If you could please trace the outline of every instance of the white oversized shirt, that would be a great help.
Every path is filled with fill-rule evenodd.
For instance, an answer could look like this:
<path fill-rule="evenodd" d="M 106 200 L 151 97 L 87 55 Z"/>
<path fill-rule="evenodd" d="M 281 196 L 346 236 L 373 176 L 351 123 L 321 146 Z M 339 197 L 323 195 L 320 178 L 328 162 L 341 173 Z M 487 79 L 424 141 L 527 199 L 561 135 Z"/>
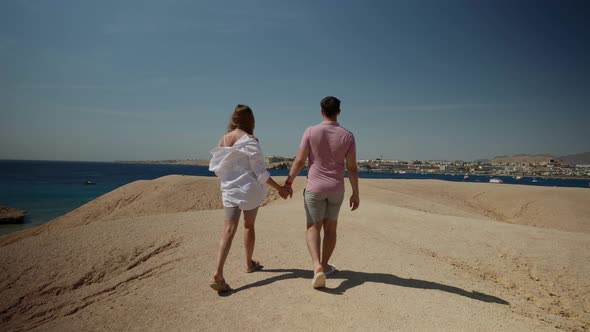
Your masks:
<path fill-rule="evenodd" d="M 230 147 L 219 146 L 209 151 L 212 155 L 209 166 L 209 170 L 214 172 L 221 180 L 222 203 L 224 207 L 238 207 L 243 210 L 250 210 L 259 207 L 267 195 L 268 186 L 266 182 L 271 175 L 266 169 L 265 161 L 258 141 L 252 136 L 246 134 L 239 139 L 234 145 Z"/>

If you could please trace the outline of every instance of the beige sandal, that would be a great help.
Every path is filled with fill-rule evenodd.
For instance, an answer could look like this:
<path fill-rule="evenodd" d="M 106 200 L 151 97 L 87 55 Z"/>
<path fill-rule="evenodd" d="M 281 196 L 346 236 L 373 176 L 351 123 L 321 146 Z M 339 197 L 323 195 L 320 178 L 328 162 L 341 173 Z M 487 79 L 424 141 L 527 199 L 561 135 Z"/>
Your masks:
<path fill-rule="evenodd" d="M 221 292 L 227 291 L 231 291 L 232 289 L 230 285 L 225 282 L 227 281 L 223 280 L 220 282 L 213 280 L 213 281 L 210 285 L 210 287 L 216 291 Z"/>
<path fill-rule="evenodd" d="M 252 268 L 250 268 L 245 271 L 246 273 L 250 273 L 261 270 L 263 267 L 259 261 L 251 260 L 252 266 Z"/>

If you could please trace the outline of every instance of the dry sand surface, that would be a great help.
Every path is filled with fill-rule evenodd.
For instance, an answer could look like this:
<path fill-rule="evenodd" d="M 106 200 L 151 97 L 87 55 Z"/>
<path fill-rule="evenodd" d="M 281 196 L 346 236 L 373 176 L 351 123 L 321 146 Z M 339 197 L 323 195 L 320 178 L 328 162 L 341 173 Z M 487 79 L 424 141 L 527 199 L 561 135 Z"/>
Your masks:
<path fill-rule="evenodd" d="M 226 267 L 226 279 L 236 291 L 220 295 L 208 287 L 214 269 L 217 243 L 223 225 L 217 178 L 169 176 L 151 181 L 139 181 L 117 189 L 46 225 L 0 237 L 0 330 L 117 330 L 182 331 L 239 329 L 244 330 L 494 330 L 553 330 L 582 331 L 590 329 L 590 189 L 443 182 L 432 180 L 361 180 L 361 209 L 352 213 L 343 206 L 339 223 L 339 238 L 333 261 L 339 271 L 327 280 L 327 289 L 320 291 L 311 289 L 311 265 L 304 240 L 305 220 L 302 204 L 303 178 L 297 179 L 294 198 L 283 202 L 273 193 L 258 214 L 256 256 L 264 265 L 263 271 L 246 275 L 241 229 L 236 236 Z"/>

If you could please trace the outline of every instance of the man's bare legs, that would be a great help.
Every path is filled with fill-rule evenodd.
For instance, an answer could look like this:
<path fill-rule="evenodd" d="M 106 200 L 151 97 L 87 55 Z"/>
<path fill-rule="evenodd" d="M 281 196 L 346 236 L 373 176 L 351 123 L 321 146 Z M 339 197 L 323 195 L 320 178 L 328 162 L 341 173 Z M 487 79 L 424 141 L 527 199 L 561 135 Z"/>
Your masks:
<path fill-rule="evenodd" d="M 335 248 L 337 240 L 337 220 L 324 220 L 320 222 L 307 225 L 307 231 L 306 238 L 308 247 L 314 266 L 314 271 L 317 272 L 330 270 L 328 268 L 329 260 Z M 321 233 L 322 227 L 324 232 L 323 240 L 322 241 Z M 318 269 L 320 265 L 323 269 Z"/>
<path fill-rule="evenodd" d="M 315 223 L 307 223 L 306 240 L 308 249 L 314 265 L 314 271 L 315 273 L 324 271 L 321 263 L 320 256 L 321 237 L 320 235 L 323 223 L 323 221 Z"/>
<path fill-rule="evenodd" d="M 214 276 L 214 281 L 220 282 L 224 280 L 223 272 L 224 266 L 226 260 L 238 225 L 239 219 L 235 220 L 227 220 L 226 218 L 224 228 L 219 242 L 219 246 L 217 258 L 217 270 Z"/>
<path fill-rule="evenodd" d="M 335 248 L 337 239 L 337 220 L 325 220 L 323 224 L 324 235 L 323 240 L 322 247 L 323 247 L 322 251 L 322 255 L 321 264 L 323 268 L 323 271 L 329 271 L 330 269 L 328 266 L 329 260 Z"/>

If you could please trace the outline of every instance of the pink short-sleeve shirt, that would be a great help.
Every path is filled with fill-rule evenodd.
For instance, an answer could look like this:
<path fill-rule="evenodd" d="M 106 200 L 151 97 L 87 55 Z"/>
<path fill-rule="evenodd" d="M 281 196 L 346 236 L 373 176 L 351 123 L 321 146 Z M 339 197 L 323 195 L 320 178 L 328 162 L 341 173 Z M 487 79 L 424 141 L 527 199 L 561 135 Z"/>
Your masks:
<path fill-rule="evenodd" d="M 308 168 L 308 176 L 306 190 L 312 192 L 331 193 L 344 191 L 345 160 L 349 153 L 354 152 L 356 148 L 354 135 L 349 131 L 340 126 L 337 121 L 324 121 L 321 124 L 307 128 L 304 133 L 301 141 L 300 148 L 309 147 Z"/>

